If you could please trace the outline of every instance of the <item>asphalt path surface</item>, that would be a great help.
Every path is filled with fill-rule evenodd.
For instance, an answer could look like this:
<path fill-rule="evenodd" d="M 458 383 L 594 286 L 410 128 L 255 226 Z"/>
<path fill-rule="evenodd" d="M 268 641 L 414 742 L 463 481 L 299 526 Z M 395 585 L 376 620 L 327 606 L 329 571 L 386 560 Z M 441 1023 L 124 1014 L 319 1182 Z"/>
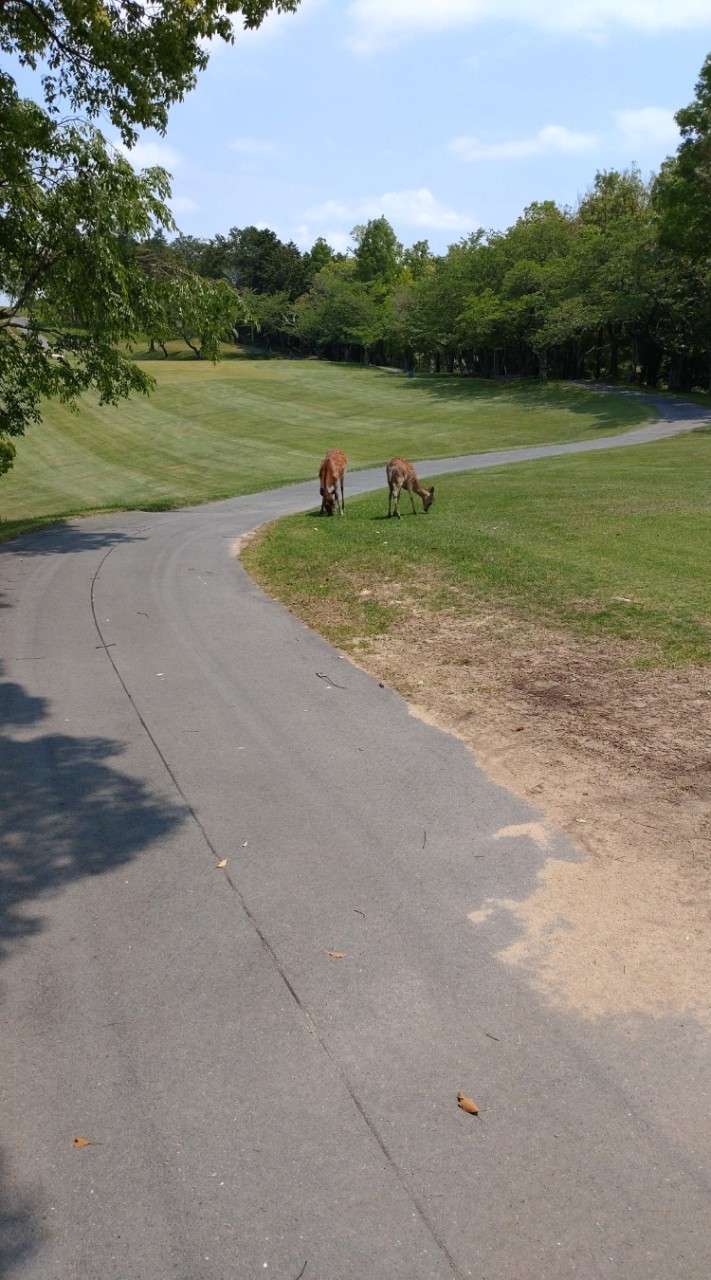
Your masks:
<path fill-rule="evenodd" d="M 490 898 L 524 899 L 533 892 L 544 855 L 531 839 L 511 830 L 541 817 L 533 807 L 486 779 L 464 744 L 410 716 L 404 701 L 350 664 L 252 584 L 234 555 L 235 539 L 267 519 L 318 505 L 314 483 L 194 509 L 104 516 L 64 524 L 0 547 L 0 950 L 2 1093 L 0 1271 L 14 1280 L 299 1280 L 508 1280 L 709 1278 L 711 1245 L 708 1044 L 690 1018 L 587 1019 L 536 993 L 525 975 L 497 958 L 517 934 L 509 912 L 475 925 L 468 917 Z M 701 424 L 702 411 L 665 400 L 665 420 L 622 438 L 418 464 L 420 476 L 587 449 L 626 447 Z M 347 496 L 385 484 L 381 470 L 348 475 Z M 579 856 L 561 835 L 548 854 L 573 860 Z M 459 1090 L 478 1100 L 478 1118 L 457 1108 Z"/>

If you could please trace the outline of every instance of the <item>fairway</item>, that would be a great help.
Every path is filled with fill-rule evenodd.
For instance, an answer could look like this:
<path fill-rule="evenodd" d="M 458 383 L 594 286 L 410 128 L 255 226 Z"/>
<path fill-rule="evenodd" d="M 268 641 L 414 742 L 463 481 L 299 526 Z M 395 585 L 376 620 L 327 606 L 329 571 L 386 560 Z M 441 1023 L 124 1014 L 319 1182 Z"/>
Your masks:
<path fill-rule="evenodd" d="M 18 441 L 15 468 L 0 481 L 0 535 L 18 531 L 16 523 L 110 508 L 166 508 L 213 500 L 315 477 L 326 449 L 337 444 L 347 452 L 350 468 L 379 465 L 398 452 L 413 460 L 528 445 L 587 440 L 628 429 L 654 418 L 654 410 L 632 399 L 592 392 L 570 384 L 507 383 L 429 376 L 410 379 L 398 372 L 315 361 L 254 358 L 231 351 L 219 365 L 187 359 L 145 361 L 157 384 L 153 395 L 102 408 L 88 395 L 74 414 L 55 402 L 47 405 L 43 422 Z"/>

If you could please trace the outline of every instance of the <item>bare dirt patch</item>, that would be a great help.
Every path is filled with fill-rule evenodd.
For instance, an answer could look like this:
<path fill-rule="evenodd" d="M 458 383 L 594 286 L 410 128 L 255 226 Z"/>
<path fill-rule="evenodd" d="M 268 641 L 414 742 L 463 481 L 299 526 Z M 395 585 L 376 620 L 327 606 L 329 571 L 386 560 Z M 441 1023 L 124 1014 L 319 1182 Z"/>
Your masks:
<path fill-rule="evenodd" d="M 711 1027 L 711 672 L 703 666 L 653 672 L 631 668 L 630 645 L 578 640 L 565 632 L 511 618 L 505 611 L 488 609 L 476 618 L 432 610 L 391 583 L 382 585 L 382 602 L 400 601 L 403 621 L 395 633 L 355 642 L 349 654 L 360 666 L 401 690 L 415 712 L 465 740 L 488 776 L 529 800 L 542 815 L 525 833 L 545 851 L 549 827 L 565 831 L 588 855 L 578 863 L 546 857 L 536 893 L 527 901 L 488 900 L 469 916 L 474 927 L 484 927 L 493 911 L 510 911 L 520 925 L 519 938 L 501 958 L 525 969 L 546 997 L 591 1017 L 623 1012 L 657 1016 L 690 1014 Z"/>

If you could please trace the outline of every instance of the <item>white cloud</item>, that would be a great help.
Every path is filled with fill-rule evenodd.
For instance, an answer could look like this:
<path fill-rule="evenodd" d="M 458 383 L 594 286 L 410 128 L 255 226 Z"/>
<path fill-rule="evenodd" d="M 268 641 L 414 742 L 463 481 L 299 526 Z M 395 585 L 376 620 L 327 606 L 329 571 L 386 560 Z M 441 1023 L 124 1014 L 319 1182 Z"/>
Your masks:
<path fill-rule="evenodd" d="M 253 157 L 257 156 L 270 156 L 276 154 L 278 149 L 273 142 L 247 137 L 242 137 L 234 140 L 228 144 L 229 150 L 244 155 Z"/>
<path fill-rule="evenodd" d="M 346 254 L 353 248 L 352 241 L 349 233 L 334 231 L 322 233 L 323 237 L 335 252 Z M 315 242 L 316 236 L 312 238 L 312 244 Z"/>
<path fill-rule="evenodd" d="M 330 230 L 326 225 L 309 225 L 305 223 L 292 227 L 290 231 L 284 231 L 282 238 L 292 239 L 303 252 L 309 251 L 319 237 L 323 237 L 332 249 L 336 252 L 346 253 L 353 248 L 350 234 L 341 230 Z"/>
<path fill-rule="evenodd" d="M 141 140 L 129 149 L 119 141 L 114 142 L 115 148 L 129 161 L 135 170 L 156 166 L 160 166 L 171 172 L 181 164 L 181 155 L 168 143 L 160 141 Z"/>
<path fill-rule="evenodd" d="M 448 145 L 448 149 L 463 160 L 469 162 L 493 159 L 518 159 L 549 154 L 578 153 L 591 150 L 597 145 L 598 139 L 594 134 L 571 131 L 561 125 L 548 125 L 540 130 L 535 136 L 528 138 L 507 140 L 496 142 L 487 142 L 471 136 L 453 139 Z"/>
<path fill-rule="evenodd" d="M 382 196 L 361 202 L 364 214 L 369 218 L 376 218 L 383 214 L 388 218 L 409 226 L 425 229 L 452 231 L 469 230 L 472 219 L 463 216 L 448 208 L 438 201 L 428 188 L 414 189 L 387 193 Z"/>
<path fill-rule="evenodd" d="M 357 52 L 368 52 L 385 44 L 391 44 L 417 33 L 443 31 L 493 20 L 516 22 L 545 30 L 597 34 L 621 26 L 648 32 L 711 27 L 709 0 L 618 0 L 568 0 L 564 3 L 548 0 L 440 0 L 434 5 L 431 0 L 352 0 L 349 9 L 351 24 L 351 45 Z"/>
<path fill-rule="evenodd" d="M 621 139 L 625 146 L 637 152 L 665 148 L 676 149 L 680 139 L 680 134 L 672 111 L 655 107 L 648 107 L 637 110 L 622 110 L 615 113 Z"/>
<path fill-rule="evenodd" d="M 193 213 L 199 211 L 200 207 L 195 201 L 187 197 L 182 197 L 178 196 L 171 199 L 169 203 L 173 212 L 177 214 L 186 213 Z"/>
<path fill-rule="evenodd" d="M 307 216 L 320 220 L 333 218 L 339 220 L 344 220 L 355 215 L 350 214 L 347 206 L 341 202 L 330 200 L 310 211 Z"/>
<path fill-rule="evenodd" d="M 448 208 L 435 198 L 428 187 L 387 193 L 378 196 L 362 198 L 350 205 L 335 201 L 329 201 L 308 213 L 309 220 L 318 222 L 335 221 L 355 223 L 384 216 L 395 225 L 396 232 L 399 226 L 415 227 L 420 230 L 469 231 L 472 219 Z"/>

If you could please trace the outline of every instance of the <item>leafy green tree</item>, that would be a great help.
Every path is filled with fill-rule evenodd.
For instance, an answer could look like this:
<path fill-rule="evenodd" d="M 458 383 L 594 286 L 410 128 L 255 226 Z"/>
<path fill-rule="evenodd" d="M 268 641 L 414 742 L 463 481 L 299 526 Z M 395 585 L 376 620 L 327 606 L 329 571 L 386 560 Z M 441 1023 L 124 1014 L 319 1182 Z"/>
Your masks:
<path fill-rule="evenodd" d="M 427 239 L 415 242 L 411 247 L 404 250 L 402 254 L 402 265 L 413 281 L 419 279 L 432 268 L 433 258 Z"/>
<path fill-rule="evenodd" d="M 315 276 L 337 257 L 332 248 L 323 237 L 318 237 L 310 251 L 305 254 L 303 263 L 306 285 L 310 286 L 313 282 Z"/>
<path fill-rule="evenodd" d="M 351 233 L 352 237 L 356 244 L 355 259 L 356 267 L 355 278 L 363 282 L 376 282 L 385 286 L 394 284 L 401 270 L 403 250 L 388 220 L 382 216 L 363 225 L 356 226 Z"/>
<path fill-rule="evenodd" d="M 240 295 L 248 311 L 249 321 L 260 334 L 268 351 L 274 346 L 290 346 L 297 335 L 297 311 L 294 303 L 285 292 L 270 294 L 247 293 Z"/>
<path fill-rule="evenodd" d="M 165 343 L 176 336 L 182 339 L 197 359 L 219 360 L 220 354 L 220 342 L 228 337 L 235 324 L 237 299 L 233 290 L 225 281 L 213 282 L 186 272 L 162 280 L 151 294 L 151 311 L 145 326 L 145 333 L 166 351 Z"/>
<path fill-rule="evenodd" d="M 368 285 L 357 279 L 353 261 L 331 263 L 317 275 L 310 290 L 297 304 L 299 335 L 316 349 L 331 351 L 338 357 L 352 359 L 352 346 L 358 346 L 366 356 L 383 337 L 383 311 Z"/>
<path fill-rule="evenodd" d="M 197 237 L 180 233 L 170 244 L 169 248 L 171 260 L 184 269 L 199 275 L 220 277 L 222 273 L 219 261 L 220 245 L 215 246 L 214 242 Z M 217 270 L 211 269 L 216 259 L 218 260 Z M 224 238 L 218 237 L 219 242 Z"/>
<path fill-rule="evenodd" d="M 191 90 L 210 59 L 207 44 L 213 37 L 234 43 L 233 16 L 240 16 L 245 28 L 258 28 L 269 11 L 294 12 L 300 0 L 157 0 L 150 4 L 94 0 L 90 3 L 73 4 L 65 0 L 5 0 L 0 11 L 0 49 L 31 68 L 43 67 L 42 83 L 47 106 L 56 112 L 67 101 L 74 112 L 84 112 L 91 119 L 105 113 L 128 145 L 135 140 L 139 129 L 152 127 L 163 133 L 167 124 L 169 107 Z"/>
<path fill-rule="evenodd" d="M 18 98 L 7 77 L 0 77 L 0 118 L 35 145 L 4 151 L 0 160 L 0 286 L 8 299 L 0 307 L 0 429 L 4 437 L 22 434 L 29 422 L 39 421 L 41 397 L 57 397 L 71 405 L 89 386 L 96 389 L 103 404 L 134 392 L 148 390 L 152 380 L 118 350 L 145 322 L 150 311 L 150 284 L 133 251 L 134 237 L 147 237 L 156 225 L 170 226 L 171 219 L 164 202 L 168 192 L 167 176 L 159 169 L 137 176 L 126 160 L 108 154 L 101 136 L 89 126 L 58 125 L 35 104 Z"/>
<path fill-rule="evenodd" d="M 448 368 L 453 367 L 454 352 L 458 342 L 456 326 L 469 287 L 469 270 L 472 259 L 469 244 L 465 242 L 450 247 L 447 254 L 434 260 L 431 270 L 423 273 L 413 283 L 413 300 L 409 310 L 411 344 L 419 359 L 432 362 L 438 373 L 443 358 Z"/>
<path fill-rule="evenodd" d="M 250 226 L 243 229 L 232 228 L 226 240 L 222 240 L 216 253 L 216 260 L 220 262 L 222 275 L 237 289 L 252 291 L 258 294 L 286 293 L 292 301 L 303 292 L 307 283 L 307 275 L 301 253 L 293 242 L 284 243 L 269 229 Z"/>
<path fill-rule="evenodd" d="M 102 404 L 151 387 L 151 381 L 121 350 L 161 304 L 157 281 L 144 271 L 134 245 L 174 227 L 166 203 L 169 193 L 168 176 L 158 168 L 136 175 L 126 160 L 112 152 L 91 120 L 103 115 L 119 130 L 126 145 L 134 143 L 141 128 L 165 129 L 170 105 L 184 96 L 206 64 L 211 37 L 233 41 L 232 15 L 240 15 L 246 27 L 257 27 L 270 10 L 295 11 L 299 0 L 158 0 L 150 5 L 102 0 L 76 4 L 63 0 L 4 0 L 0 7 L 0 51 L 24 66 L 41 71 L 42 104 L 20 97 L 12 75 L 0 70 L 0 268 L 0 448 L 0 472 L 13 462 L 11 438 L 39 419 L 42 397 L 58 397 L 71 405 L 90 386 L 97 390 Z M 62 118 L 68 104 L 75 118 Z"/>
<path fill-rule="evenodd" d="M 711 258 L 711 54 L 704 62 L 696 87 L 696 96 L 691 104 L 677 113 L 676 118 L 682 137 L 676 156 L 663 165 L 655 189 L 655 203 L 662 220 L 661 231 L 665 242 L 697 258 Z"/>

